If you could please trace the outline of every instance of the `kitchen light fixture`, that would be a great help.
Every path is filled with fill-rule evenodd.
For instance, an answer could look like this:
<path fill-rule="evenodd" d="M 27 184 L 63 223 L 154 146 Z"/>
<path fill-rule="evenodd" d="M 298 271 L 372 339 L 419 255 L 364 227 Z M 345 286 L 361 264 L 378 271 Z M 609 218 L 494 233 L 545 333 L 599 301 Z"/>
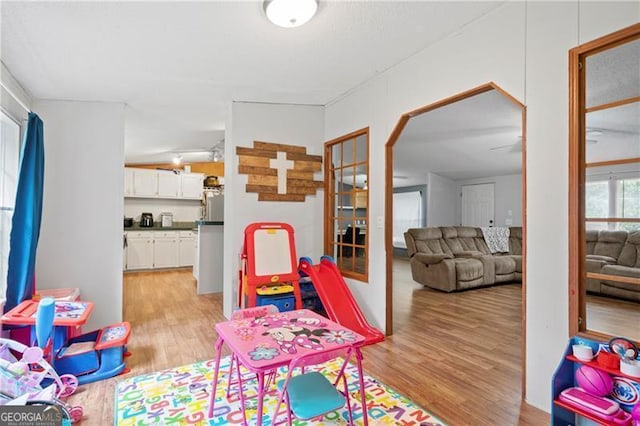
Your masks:
<path fill-rule="evenodd" d="M 266 15 L 271 22 L 281 27 L 290 28 L 301 26 L 310 20 L 316 13 L 318 5 L 317 0 L 265 0 L 263 5 Z"/>
<path fill-rule="evenodd" d="M 225 139 L 220 139 L 211 149 L 211 151 L 210 160 L 214 162 L 219 162 L 224 161 L 225 147 Z"/>
<path fill-rule="evenodd" d="M 178 165 L 180 164 L 182 160 L 182 156 L 180 155 L 178 155 L 173 157 L 173 164 Z"/>

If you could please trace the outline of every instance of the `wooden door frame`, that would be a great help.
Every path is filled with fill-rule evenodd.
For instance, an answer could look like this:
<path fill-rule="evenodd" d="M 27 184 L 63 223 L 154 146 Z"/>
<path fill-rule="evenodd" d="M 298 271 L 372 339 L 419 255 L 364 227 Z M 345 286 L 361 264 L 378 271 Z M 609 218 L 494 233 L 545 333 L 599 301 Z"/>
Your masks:
<path fill-rule="evenodd" d="M 386 261 L 386 334 L 390 336 L 393 332 L 393 203 L 393 149 L 408 122 L 412 118 L 447 105 L 493 90 L 499 93 L 522 110 L 522 114 L 522 255 L 524 260 L 522 264 L 522 321 L 521 325 L 522 341 L 521 347 L 522 357 L 522 397 L 524 401 L 526 389 L 526 283 L 527 236 L 526 227 L 527 222 L 526 171 L 526 106 L 495 83 L 490 82 L 466 91 L 402 114 L 390 135 L 385 145 L 385 239 Z"/>
<path fill-rule="evenodd" d="M 623 44 L 636 37 L 640 32 L 640 24 L 635 24 L 573 48 L 569 52 L 569 161 L 568 165 L 569 175 L 568 229 L 569 233 L 569 281 L 568 285 L 569 297 L 568 317 L 569 331 L 569 337 L 577 335 L 593 339 L 606 341 L 613 336 L 606 333 L 588 330 L 588 321 L 581 322 L 579 318 L 586 318 L 586 267 L 584 259 L 586 259 L 586 233 L 584 224 L 585 212 L 585 192 L 586 180 L 585 176 L 586 154 L 586 146 L 581 142 L 586 139 L 584 122 L 586 111 L 586 82 L 580 76 L 580 61 L 584 55 L 590 56 Z M 623 164 L 625 160 L 594 163 L 589 165 Z M 626 162 L 636 162 L 637 158 L 626 159 Z"/>

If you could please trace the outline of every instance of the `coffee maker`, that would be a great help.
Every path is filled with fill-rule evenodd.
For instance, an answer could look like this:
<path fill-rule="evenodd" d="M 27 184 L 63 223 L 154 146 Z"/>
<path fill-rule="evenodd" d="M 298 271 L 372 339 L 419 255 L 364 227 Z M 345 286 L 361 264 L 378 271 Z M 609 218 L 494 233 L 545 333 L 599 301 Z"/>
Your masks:
<path fill-rule="evenodd" d="M 140 227 L 153 227 L 153 217 L 152 213 L 145 212 L 141 214 L 140 225 Z"/>

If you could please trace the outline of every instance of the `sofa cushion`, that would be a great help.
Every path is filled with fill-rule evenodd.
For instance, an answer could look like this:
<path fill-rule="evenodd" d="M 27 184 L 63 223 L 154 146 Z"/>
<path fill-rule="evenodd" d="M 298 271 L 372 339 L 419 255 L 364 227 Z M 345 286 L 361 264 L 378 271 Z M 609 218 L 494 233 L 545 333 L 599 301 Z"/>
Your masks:
<path fill-rule="evenodd" d="M 435 264 L 440 262 L 445 259 L 449 258 L 453 258 L 453 255 L 445 253 L 437 254 L 430 254 L 419 252 L 417 252 L 413 258 L 418 261 L 428 265 L 431 264 Z"/>
<path fill-rule="evenodd" d="M 637 231 L 629 233 L 626 243 L 623 248 L 618 258 L 618 264 L 623 266 L 640 268 L 640 231 Z"/>
<path fill-rule="evenodd" d="M 600 259 L 587 258 L 585 263 L 586 267 L 586 271 L 589 272 L 602 273 L 601 270 L 604 266 L 612 264 L 610 262 Z"/>
<path fill-rule="evenodd" d="M 594 254 L 595 248 L 595 246 L 598 240 L 598 232 L 600 231 L 594 230 L 587 230 L 586 233 L 586 255 L 590 255 Z"/>
<path fill-rule="evenodd" d="M 520 255 L 506 255 L 513 259 L 515 263 L 515 272 L 518 273 L 522 273 L 522 256 Z"/>
<path fill-rule="evenodd" d="M 603 274 L 619 276 L 623 277 L 640 278 L 640 268 L 632 267 L 628 267 L 620 265 L 606 265 L 602 267 L 601 272 Z M 638 285 L 632 284 L 627 284 L 611 281 L 612 282 L 607 281 L 607 283 L 615 286 L 620 285 L 620 287 L 631 286 L 631 288 L 638 289 Z"/>
<path fill-rule="evenodd" d="M 627 231 L 615 231 L 601 230 L 598 234 L 598 242 L 611 243 L 624 243 L 627 241 L 628 233 Z"/>
<path fill-rule="evenodd" d="M 479 228 L 458 226 L 460 227 L 441 227 L 442 232 L 446 245 L 448 246 L 452 253 L 457 254 L 462 252 L 475 251 L 485 254 L 490 254 L 489 250 L 485 243 Z"/>
<path fill-rule="evenodd" d="M 479 237 L 475 237 L 474 240 L 476 246 L 478 250 L 484 254 L 488 255 L 492 254 L 488 247 L 480 230 L 480 235 Z"/>
<path fill-rule="evenodd" d="M 441 230 L 442 238 L 457 238 L 458 236 L 458 232 L 457 227 L 450 226 L 452 227 L 441 227 L 437 228 Z"/>
<path fill-rule="evenodd" d="M 502 274 L 500 275 L 496 274 L 495 283 L 506 282 L 508 282 L 516 280 L 516 273 L 514 272 L 512 273 L 506 274 Z"/>
<path fill-rule="evenodd" d="M 481 261 L 476 259 L 460 258 L 455 259 L 456 276 L 458 282 L 463 281 L 470 281 L 478 279 L 482 279 L 483 275 L 483 267 Z"/>
<path fill-rule="evenodd" d="M 428 240 L 415 240 L 416 251 L 428 254 L 452 254 L 451 251 L 443 241 L 439 239 L 432 239 Z"/>
<path fill-rule="evenodd" d="M 496 276 L 501 275 L 512 274 L 516 269 L 516 262 L 512 257 L 508 256 L 494 256 L 495 272 Z"/>
<path fill-rule="evenodd" d="M 475 258 L 482 257 L 483 253 L 482 252 L 473 250 L 469 250 L 471 251 L 463 251 L 455 253 L 456 258 L 457 257 Z"/>
<path fill-rule="evenodd" d="M 509 235 L 509 254 L 516 255 L 522 255 L 522 227 L 510 227 L 509 230 L 510 234 Z"/>
<path fill-rule="evenodd" d="M 612 257 L 599 255 L 595 255 L 591 254 L 593 255 L 587 255 L 587 261 L 591 260 L 603 263 L 607 263 L 614 264 L 616 263 L 616 259 Z"/>
<path fill-rule="evenodd" d="M 463 226 L 459 226 L 454 228 L 457 230 L 457 234 L 458 238 L 471 238 L 478 237 L 478 228 Z M 446 235 L 445 238 L 447 238 Z"/>
<path fill-rule="evenodd" d="M 609 285 L 605 282 L 603 282 L 600 288 L 600 293 L 610 296 L 622 299 L 631 300 L 631 301 L 640 302 L 640 293 L 637 288 L 627 289 L 625 288 L 616 287 Z"/>
<path fill-rule="evenodd" d="M 423 228 L 411 228 L 406 231 L 408 233 L 416 240 L 439 239 L 443 238 L 440 228 L 436 227 L 425 227 Z"/>
<path fill-rule="evenodd" d="M 603 256 L 607 256 L 617 260 L 622 250 L 628 234 L 627 231 L 609 231 L 603 230 L 598 233 L 598 240 L 595 244 L 594 248 L 593 255 Z"/>

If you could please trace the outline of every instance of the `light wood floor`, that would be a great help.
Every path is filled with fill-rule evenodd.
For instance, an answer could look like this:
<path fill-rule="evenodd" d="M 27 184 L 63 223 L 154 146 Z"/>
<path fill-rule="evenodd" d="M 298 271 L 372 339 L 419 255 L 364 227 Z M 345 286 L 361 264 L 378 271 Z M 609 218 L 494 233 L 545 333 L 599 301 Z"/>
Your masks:
<path fill-rule="evenodd" d="M 623 336 L 636 341 L 640 341 L 640 303 L 620 300 L 612 298 L 592 295 L 587 295 L 587 329 L 602 332 L 614 336 Z"/>
<path fill-rule="evenodd" d="M 395 268 L 394 328 L 395 334 L 382 343 L 364 349 L 364 370 L 403 394 L 451 425 L 549 425 L 549 415 L 520 401 L 520 285 L 507 285 L 454 294 L 446 294 L 426 289 L 412 281 L 406 264 L 399 262 Z M 127 363 L 132 370 L 130 374 L 83 386 L 79 392 L 71 397 L 70 402 L 85 405 L 84 425 L 104 425 L 113 424 L 113 400 L 116 384 L 124 378 L 214 357 L 214 323 L 223 320 L 221 295 L 196 296 L 194 282 L 189 271 L 173 271 L 124 274 L 124 318 L 132 324 L 132 334 L 128 347 L 133 354 Z"/>

